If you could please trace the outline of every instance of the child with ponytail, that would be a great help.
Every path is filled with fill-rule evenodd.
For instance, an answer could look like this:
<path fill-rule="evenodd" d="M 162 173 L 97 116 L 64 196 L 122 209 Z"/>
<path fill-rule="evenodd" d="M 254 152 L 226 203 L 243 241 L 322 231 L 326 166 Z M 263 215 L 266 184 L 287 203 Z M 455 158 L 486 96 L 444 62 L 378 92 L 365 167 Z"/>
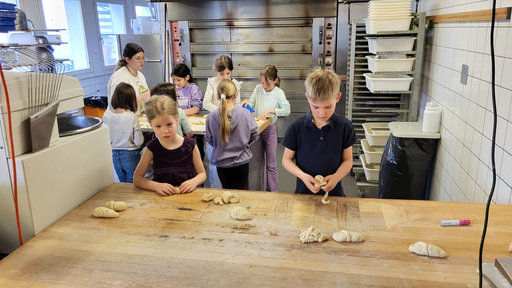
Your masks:
<path fill-rule="evenodd" d="M 250 143 L 254 141 L 258 138 L 259 132 L 257 124 L 252 115 L 248 110 L 236 104 L 237 94 L 237 89 L 234 83 L 229 79 L 223 79 L 218 83 L 217 92 L 219 96 L 220 106 L 207 116 L 205 138 L 208 144 L 212 146 L 211 164 L 216 165 L 218 176 L 224 189 L 244 189 L 248 181 L 249 169 L 249 162 L 252 157 L 252 153 L 250 149 Z"/>

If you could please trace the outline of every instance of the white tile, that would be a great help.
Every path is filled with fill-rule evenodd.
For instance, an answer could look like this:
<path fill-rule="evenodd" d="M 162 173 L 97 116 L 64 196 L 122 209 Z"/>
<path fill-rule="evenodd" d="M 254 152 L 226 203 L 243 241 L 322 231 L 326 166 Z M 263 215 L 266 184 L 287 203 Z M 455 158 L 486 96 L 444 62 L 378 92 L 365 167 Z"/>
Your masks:
<path fill-rule="evenodd" d="M 465 147 L 463 149 L 463 154 L 462 159 L 461 166 L 468 174 L 469 170 L 471 156 L 471 153 L 469 149 Z"/>
<path fill-rule="evenodd" d="M 478 28 L 476 27 L 472 27 L 468 29 L 470 29 L 468 45 L 468 51 L 474 52 L 476 51 L 478 32 Z"/>
<path fill-rule="evenodd" d="M 512 58 L 512 36 L 511 38 L 510 35 L 506 38 L 506 46 L 504 55 L 508 58 Z M 511 28 L 506 28 L 504 29 L 508 30 Z"/>
<path fill-rule="evenodd" d="M 470 156 L 470 162 L 469 169 L 468 173 L 472 179 L 476 181 L 478 172 L 478 168 L 479 161 L 477 157 L 477 156 L 472 153 Z"/>
<path fill-rule="evenodd" d="M 464 143 L 464 146 L 471 150 L 472 148 L 473 139 L 474 131 L 474 127 L 473 129 L 470 125 L 466 125 L 466 130 L 463 145 Z"/>
<path fill-rule="evenodd" d="M 476 52 L 483 53 L 484 53 L 485 49 L 485 45 L 488 45 L 489 41 L 486 41 L 487 28 L 478 28 L 477 40 L 476 45 Z"/>
<path fill-rule="evenodd" d="M 501 170 L 500 177 L 510 186 L 512 186 L 512 172 L 511 174 L 512 168 L 512 157 L 508 152 L 504 152 L 503 154 Z"/>
<path fill-rule="evenodd" d="M 460 117 L 461 110 L 461 106 L 462 96 L 459 95 L 455 93 L 453 96 L 454 98 L 454 106 L 453 113 L 458 117 Z"/>
<path fill-rule="evenodd" d="M 497 105 L 498 115 L 503 118 L 508 120 L 509 116 L 510 108 L 512 100 L 512 91 L 506 89 L 501 87 L 496 87 L 497 101 Z"/>
<path fill-rule="evenodd" d="M 457 188 L 457 200 L 455 201 L 460 202 L 465 202 L 465 196 L 460 188 Z"/>
<path fill-rule="evenodd" d="M 463 97 L 461 97 L 461 104 L 460 117 L 462 121 L 466 122 L 467 120 L 469 101 L 469 100 Z"/>
<path fill-rule="evenodd" d="M 481 79 L 484 81 L 491 83 L 491 58 L 489 54 L 484 54 L 483 57 L 482 67 L 481 74 Z"/>
<path fill-rule="evenodd" d="M 478 166 L 477 178 L 476 180 L 477 184 L 480 188 L 485 189 L 487 181 L 487 173 L 489 169 L 482 161 L 479 161 Z"/>
<path fill-rule="evenodd" d="M 469 104 L 467 120 L 467 123 L 471 125 L 473 127 L 475 127 L 475 123 L 477 107 L 477 104 L 473 103 L 475 102 L 470 101 Z"/>
<path fill-rule="evenodd" d="M 472 152 L 474 154 L 478 157 L 480 156 L 480 149 L 483 136 L 478 132 L 475 129 L 475 133 L 473 135 Z"/>
<path fill-rule="evenodd" d="M 475 192 L 473 200 L 473 203 L 485 203 L 486 200 L 484 191 L 477 185 L 475 187 Z"/>
<path fill-rule="evenodd" d="M 460 43 L 460 49 L 465 50 L 467 50 L 470 42 L 470 35 L 471 29 L 469 28 L 463 28 L 458 30 L 460 34 L 462 39 L 461 40 L 459 43 Z"/>
<path fill-rule="evenodd" d="M 507 121 L 505 120 L 501 117 L 497 117 L 498 121 L 497 124 L 496 141 L 497 145 L 503 148 L 505 144 L 505 140 L 507 128 Z M 510 151 L 511 152 L 512 154 L 512 151 Z"/>
<path fill-rule="evenodd" d="M 460 165 L 454 162 L 453 165 L 454 163 L 453 167 L 451 177 L 453 181 L 456 185 L 456 186 L 460 187 L 459 183 L 459 179 L 462 169 Z M 452 184 L 452 188 L 454 188 L 453 186 Z M 465 173 L 463 170 L 462 172 Z"/>
<path fill-rule="evenodd" d="M 501 80 L 501 86 L 509 90 L 512 90 L 512 82 L 511 78 L 512 72 L 512 59 L 508 58 L 505 58 L 502 75 Z"/>
<path fill-rule="evenodd" d="M 487 139 L 491 139 L 492 138 L 493 122 L 493 114 L 491 111 L 487 110 L 486 109 L 485 116 L 483 134 Z"/>
<path fill-rule="evenodd" d="M 480 159 L 487 167 L 491 167 L 491 140 L 487 139 L 486 137 L 482 137 L 482 142 L 480 152 Z"/>
<path fill-rule="evenodd" d="M 511 195 L 512 189 L 504 182 L 500 179 L 498 177 L 498 184 L 497 188 L 495 192 L 497 195 L 497 199 L 496 203 L 499 204 L 509 204 L 510 202 Z"/>
<path fill-rule="evenodd" d="M 476 183 L 470 178 L 468 178 L 468 179 L 465 192 L 466 197 L 472 202 L 473 202 L 474 196 L 475 195 Z"/>
<path fill-rule="evenodd" d="M 471 89 L 470 96 L 469 100 L 475 103 L 478 103 L 479 93 L 480 88 L 479 88 L 481 80 L 477 78 L 473 78 L 472 80 L 472 84 Z"/>
<path fill-rule="evenodd" d="M 503 156 L 504 150 L 498 146 L 496 146 L 495 151 L 495 160 L 496 170 L 499 176 L 500 174 L 501 176 L 501 168 Z"/>
<path fill-rule="evenodd" d="M 510 29 L 501 27 L 495 30 L 497 30 L 497 31 L 495 39 L 495 54 L 498 56 L 505 56 L 506 51 L 507 39 L 509 30 Z"/>
<path fill-rule="evenodd" d="M 504 57 L 496 57 L 496 62 L 495 60 L 496 68 L 495 81 L 496 85 L 500 86 L 502 85 L 501 82 L 502 78 L 501 76 L 503 72 L 504 63 L 505 59 Z"/>
<path fill-rule="evenodd" d="M 477 105 L 476 108 L 476 115 L 475 124 L 474 126 L 475 130 L 482 134 L 483 131 L 484 124 L 485 118 L 485 112 L 486 110 L 481 106 Z"/>
<path fill-rule="evenodd" d="M 481 79 L 481 74 L 483 62 L 483 58 L 484 54 L 478 53 L 476 53 L 475 56 L 474 66 L 473 73 L 473 77 Z"/>
<path fill-rule="evenodd" d="M 463 121 L 461 119 L 457 120 L 459 121 L 458 130 L 456 135 L 457 139 L 461 141 L 461 142 L 464 141 L 465 137 L 465 132 L 467 124 Z"/>
<path fill-rule="evenodd" d="M 467 182 L 467 180 L 469 176 L 463 169 L 460 172 L 458 181 L 459 183 L 459 188 L 463 190 L 464 191 L 466 190 Z"/>
<path fill-rule="evenodd" d="M 507 122 L 507 126 L 505 140 L 504 147 L 503 147 L 505 151 L 512 152 L 512 124 L 511 122 Z"/>
<path fill-rule="evenodd" d="M 472 85 L 473 77 L 469 76 L 468 77 L 466 85 L 463 85 L 463 91 L 462 95 L 464 98 L 469 100 L 471 95 L 471 89 Z M 469 69 L 471 70 L 472 68 L 470 67 Z"/>

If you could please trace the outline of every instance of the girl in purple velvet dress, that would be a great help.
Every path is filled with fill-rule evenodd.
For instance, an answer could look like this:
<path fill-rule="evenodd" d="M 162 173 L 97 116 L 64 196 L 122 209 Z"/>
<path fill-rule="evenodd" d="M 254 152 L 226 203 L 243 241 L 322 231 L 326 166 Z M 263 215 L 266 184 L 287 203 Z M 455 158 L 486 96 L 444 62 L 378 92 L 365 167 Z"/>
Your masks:
<path fill-rule="evenodd" d="M 153 96 L 146 102 L 146 117 L 157 137 L 147 143 L 147 147 L 134 173 L 133 182 L 135 186 L 145 189 L 152 190 L 164 196 L 192 192 L 195 188 L 206 180 L 206 175 L 195 140 L 191 138 L 185 138 L 177 134 L 176 129 L 178 122 L 178 111 L 176 102 L 168 97 L 164 96 Z M 153 180 L 146 179 L 144 175 L 153 160 Z"/>

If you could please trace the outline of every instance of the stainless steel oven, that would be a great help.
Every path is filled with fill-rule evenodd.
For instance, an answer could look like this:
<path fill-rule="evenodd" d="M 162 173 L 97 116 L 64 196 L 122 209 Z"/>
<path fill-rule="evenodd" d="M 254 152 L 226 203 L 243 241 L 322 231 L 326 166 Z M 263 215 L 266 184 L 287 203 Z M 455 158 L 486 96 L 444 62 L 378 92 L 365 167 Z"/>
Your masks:
<path fill-rule="evenodd" d="M 277 126 L 278 139 L 281 139 L 289 123 L 294 119 L 308 112 L 309 106 L 305 97 L 304 80 L 311 69 L 319 66 L 333 70 L 342 77 L 346 74 L 346 66 L 348 31 L 348 6 L 335 0 L 305 0 L 299 1 L 269 0 L 209 1 L 164 1 L 153 2 L 166 2 L 167 40 L 167 50 L 171 64 L 184 63 L 190 67 L 193 75 L 202 91 L 206 90 L 208 78 L 216 75 L 212 68 L 217 57 L 221 55 L 230 55 L 235 67 L 231 77 L 243 82 L 241 93 L 241 99 L 248 99 L 259 80 L 259 72 L 267 64 L 275 65 L 282 81 L 281 85 L 291 106 L 291 116 L 278 119 Z M 296 179 L 283 169 L 278 160 L 280 184 L 279 191 L 293 192 Z M 250 189 L 259 190 L 259 181 L 253 181 L 255 176 L 251 175 Z M 335 111 L 344 116 L 344 102 L 342 100 Z M 283 145 L 278 145 L 278 157 L 282 156 Z M 255 156 L 259 154 L 259 147 L 253 147 Z M 346 93 L 343 84 L 339 91 Z M 342 35 L 342 39 L 338 39 L 338 35 Z"/>

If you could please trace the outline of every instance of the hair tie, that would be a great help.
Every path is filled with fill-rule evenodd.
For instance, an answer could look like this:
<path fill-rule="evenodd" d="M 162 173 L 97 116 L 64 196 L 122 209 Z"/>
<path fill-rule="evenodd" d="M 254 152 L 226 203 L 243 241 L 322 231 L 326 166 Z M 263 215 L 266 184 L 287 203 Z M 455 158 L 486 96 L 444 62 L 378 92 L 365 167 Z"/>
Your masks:
<path fill-rule="evenodd" d="M 220 97 L 221 99 L 225 99 L 226 97 L 226 95 L 225 94 L 221 94 Z"/>

